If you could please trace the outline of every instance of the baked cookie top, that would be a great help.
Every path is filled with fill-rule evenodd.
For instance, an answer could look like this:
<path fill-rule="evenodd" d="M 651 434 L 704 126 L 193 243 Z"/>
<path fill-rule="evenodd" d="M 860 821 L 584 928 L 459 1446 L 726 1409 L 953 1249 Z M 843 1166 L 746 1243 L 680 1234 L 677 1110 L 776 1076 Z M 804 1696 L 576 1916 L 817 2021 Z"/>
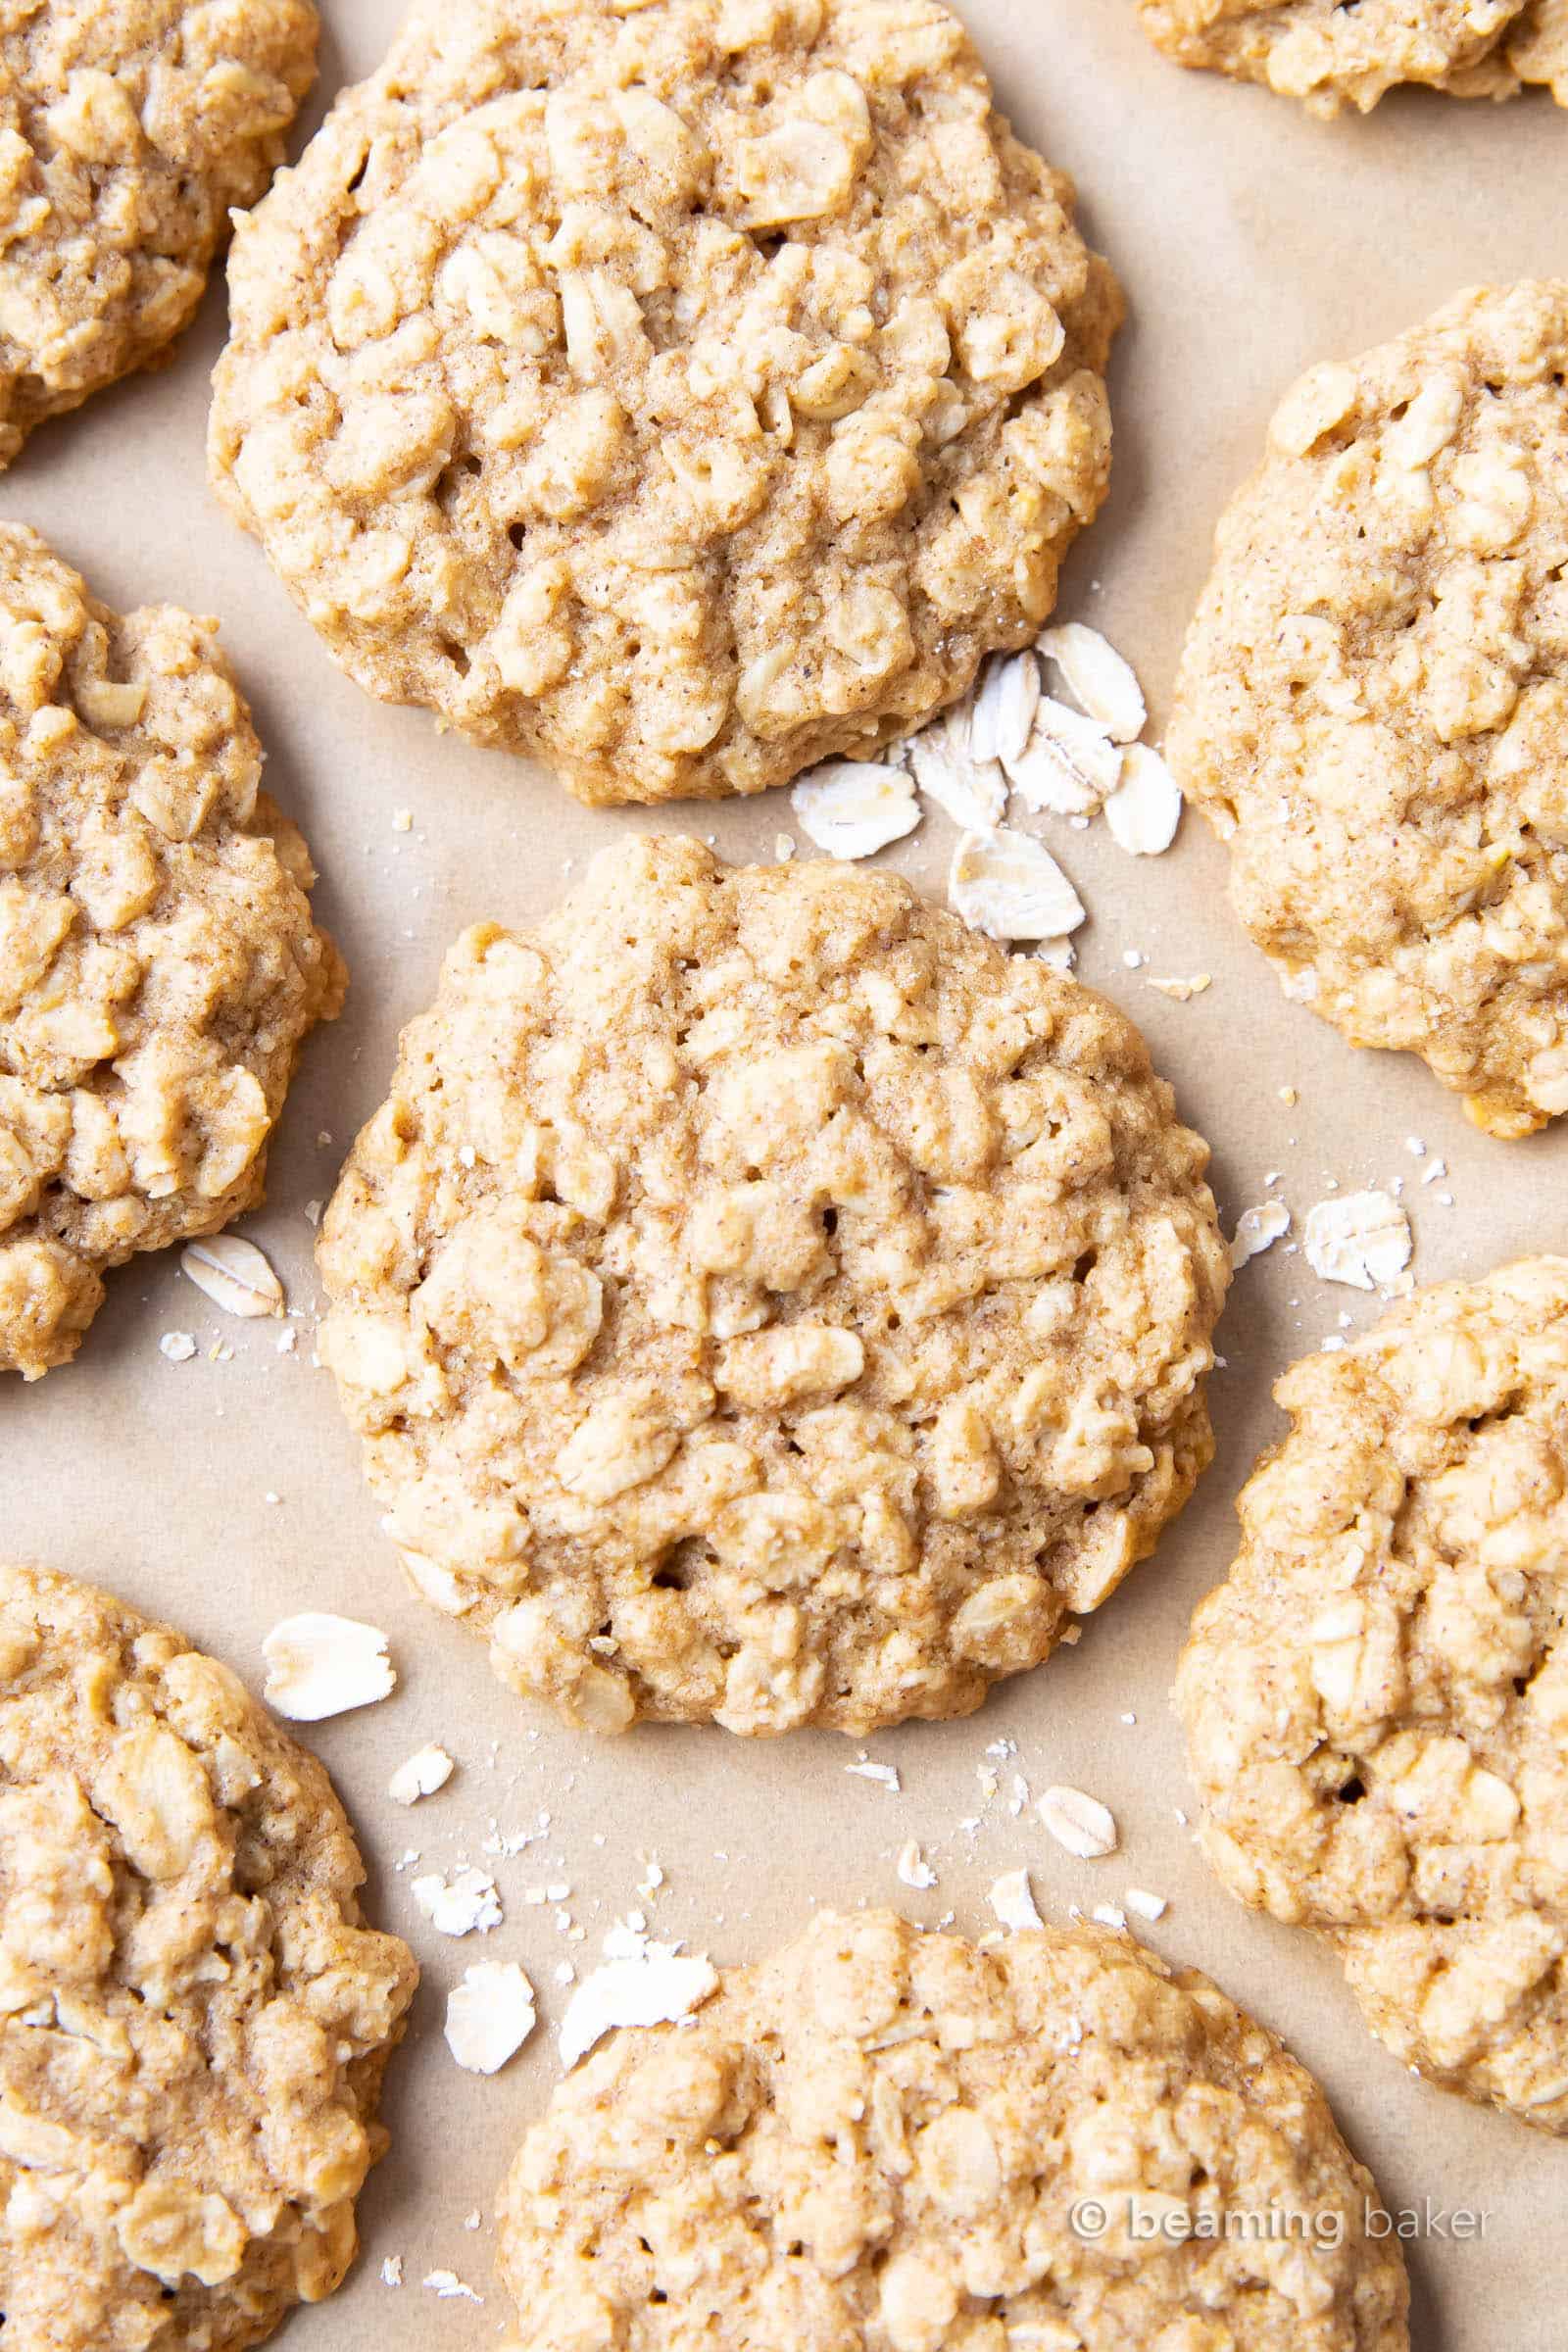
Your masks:
<path fill-rule="evenodd" d="M 1405 2060 L 1436 2081 L 1558 2133 L 1568 2131 L 1568 1654 L 1563 1644 L 1562 1568 L 1568 1549 L 1568 1258 L 1535 1258 L 1419 1294 L 1362 1339 L 1295 1365 L 1274 1392 L 1294 1426 L 1241 1495 L 1242 1549 L 1229 1577 L 1199 1608 L 1176 1682 L 1209 1860 L 1243 1900 L 1332 1935 L 1372 2027 Z"/>
<path fill-rule="evenodd" d="M 33 425 L 161 356 L 196 309 L 214 254 L 228 234 L 228 208 L 253 203 L 282 156 L 282 136 L 314 75 L 318 20 L 308 0 L 44 0 L 41 5 L 8 9 L 0 21 L 0 465 L 9 464 Z"/>
<path fill-rule="evenodd" d="M 499 2272 L 524 2313 L 530 2352 L 627 2342 L 660 2352 L 703 2339 L 721 2352 L 759 2343 L 834 2346 L 836 2352 L 988 2352 L 1005 2342 L 1107 2352 L 1223 2343 L 1239 2352 L 1402 2352 L 1408 2341 L 1403 2263 L 1393 2241 L 1365 2235 L 1374 2183 L 1345 2147 L 1320 2089 L 1276 2039 L 1196 1971 L 1174 1972 L 1133 1943 L 1091 1932 L 1021 1933 L 991 1951 L 873 1912 L 817 1916 L 800 1938 L 761 1966 L 727 1973 L 717 1995 L 685 2027 L 621 2031 L 560 2084 L 501 2189 Z M 1291 2217 L 1295 2231 L 1271 2241 L 1223 2234 L 1224 2217 L 1263 2211 Z"/>
<path fill-rule="evenodd" d="M 212 1232 L 261 1199 L 266 1151 L 305 1033 L 341 1003 L 342 967 L 330 941 L 313 926 L 308 893 L 315 876 L 301 837 L 258 789 L 263 755 L 211 622 L 164 605 L 116 615 L 30 530 L 0 524 L 0 1366 L 34 1378 L 72 1357 L 103 1296 L 101 1269 L 182 1237 Z"/>
<path fill-rule="evenodd" d="M 1010 134 L 959 22 L 932 0 L 584 0 L 569 8 L 525 0 L 419 1 L 376 76 L 342 96 L 303 158 L 239 232 L 230 269 L 232 338 L 217 371 L 210 448 L 213 480 L 344 666 L 372 694 L 426 705 L 477 741 L 539 754 L 590 803 L 756 792 L 824 758 L 905 734 L 966 688 L 986 651 L 1031 640 L 1053 606 L 1058 560 L 1106 490 L 1109 430 L 1102 374 L 1121 297 L 1071 224 L 1072 187 Z"/>
<path fill-rule="evenodd" d="M 1234 904 L 1287 986 L 1357 1043 L 1417 1052 L 1483 1128 L 1501 1136 L 1523 1135 L 1568 1107 L 1568 589 L 1562 576 L 1568 518 L 1568 280 L 1467 292 L 1422 326 L 1349 364 L 1316 368 L 1289 393 L 1271 424 L 1267 457 L 1219 523 L 1214 567 L 1188 635 L 1165 750 L 1182 785 L 1230 845 Z"/>
<path fill-rule="evenodd" d="M 1366 113 L 1396 83 L 1433 84 L 1460 95 L 1506 96 L 1518 85 L 1507 56 L 1508 38 L 1534 11 L 1533 0 L 1138 0 L 1141 21 L 1156 45 L 1186 67 L 1217 71 L 1299 99 L 1318 116 L 1334 117 L 1347 103 Z M 1557 0 L 1541 0 L 1550 10 Z"/>
<path fill-rule="evenodd" d="M 820 863 L 731 870 L 689 839 L 651 839 L 605 853 L 575 895 L 526 940 L 479 925 L 449 953 L 436 1004 L 406 1031 L 389 1100 L 360 1135 L 322 1227 L 318 1262 L 333 1304 L 319 1339 L 410 1574 L 430 1599 L 483 1631 L 502 1679 L 601 1730 L 650 1715 L 763 1734 L 813 1721 L 859 1734 L 906 1717 L 968 1712 L 995 1679 L 1032 1666 L 1147 1553 L 1211 1455 L 1203 1381 L 1228 1274 L 1200 1140 L 1183 1127 L 1135 1029 L 1111 1005 L 1032 958 L 1011 958 L 895 878 Z"/>
<path fill-rule="evenodd" d="M 337 2285 L 355 2251 L 354 2197 L 385 2139 L 372 2118 L 384 2061 L 400 2035 L 418 1971 L 400 1940 L 364 1928 L 356 1896 L 365 1870 L 326 1776 L 222 1666 L 101 1592 L 38 1569 L 0 1567 L 0 2296 L 7 2352 L 228 2352 L 266 2337 L 294 2303 L 318 2301 Z"/>

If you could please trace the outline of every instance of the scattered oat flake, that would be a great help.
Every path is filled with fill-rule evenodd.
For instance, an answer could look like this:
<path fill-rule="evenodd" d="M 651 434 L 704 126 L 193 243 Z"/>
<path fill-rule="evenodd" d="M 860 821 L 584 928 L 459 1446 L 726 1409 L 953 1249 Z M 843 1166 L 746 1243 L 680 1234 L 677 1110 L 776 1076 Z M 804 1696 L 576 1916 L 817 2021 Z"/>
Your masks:
<path fill-rule="evenodd" d="M 645 2027 L 683 2020 L 718 1987 L 718 1972 L 705 1955 L 683 1954 L 677 1944 L 653 1941 L 629 1925 L 619 1925 L 605 1936 L 603 1963 L 572 1992 L 559 2034 L 562 2063 L 569 2071 L 608 2032 L 620 2027 Z"/>
<path fill-rule="evenodd" d="M 964 831 L 987 832 L 1002 819 L 1007 793 L 1001 768 L 996 762 L 976 762 L 971 752 L 968 710 L 961 704 L 922 730 L 906 746 L 914 780 L 920 791 Z"/>
<path fill-rule="evenodd" d="M 1027 1870 L 1020 1868 L 1001 1875 L 993 1884 L 989 1891 L 990 1904 L 1001 1924 L 1009 1931 L 1040 1929 L 1045 1925 L 1032 1896 Z"/>
<path fill-rule="evenodd" d="M 790 861 L 794 858 L 796 845 L 792 836 L 781 832 L 775 836 L 774 847 L 774 855 L 776 862 L 782 863 Z"/>
<path fill-rule="evenodd" d="M 318 1226 L 322 1212 L 323 1202 L 318 1199 L 313 1199 L 307 1201 L 304 1212 L 307 1221 L 313 1228 Z"/>
<path fill-rule="evenodd" d="M 1035 951 L 1037 959 L 1047 963 L 1055 969 L 1063 972 L 1072 970 L 1076 961 L 1076 952 L 1070 938 L 1056 938 L 1040 941 Z"/>
<path fill-rule="evenodd" d="M 1091 1915 L 1097 1923 L 1116 1931 L 1125 1931 L 1127 1923 L 1125 1913 L 1120 1906 L 1109 1903 L 1102 1903 L 1095 1906 Z"/>
<path fill-rule="evenodd" d="M 401 2287 L 403 2283 L 403 2259 L 401 2255 L 392 2255 L 383 2259 L 380 2269 L 380 2277 L 383 2284 L 389 2287 Z"/>
<path fill-rule="evenodd" d="M 937 1872 L 923 1859 L 919 1842 L 911 1838 L 901 1850 L 896 1863 L 897 1876 L 903 1885 L 917 1890 L 927 1890 L 937 1885 Z"/>
<path fill-rule="evenodd" d="M 1107 1807 L 1087 1793 L 1070 1787 L 1054 1785 L 1039 1798 L 1037 1809 L 1047 1831 L 1064 1849 L 1079 1859 L 1099 1859 L 1115 1850 L 1118 1836 L 1114 1818 Z"/>
<path fill-rule="evenodd" d="M 901 1781 L 898 1769 L 894 1766 L 873 1761 L 862 1755 L 855 1762 L 843 1768 L 851 1775 L 873 1781 L 897 1793 L 901 1788 Z"/>
<path fill-rule="evenodd" d="M 1116 789 L 1104 802 L 1103 813 L 1113 838 L 1121 849 L 1134 856 L 1158 855 L 1169 849 L 1177 831 L 1182 809 L 1181 794 L 1162 757 L 1150 747 L 1133 742 L 1124 753 L 1121 779 Z"/>
<path fill-rule="evenodd" d="M 503 1913 L 495 1881 L 469 1865 L 457 1871 L 449 1882 L 438 1873 L 426 1874 L 410 1882 L 416 1904 L 438 1933 L 458 1937 L 476 1932 L 487 1933 L 502 1923 Z"/>
<path fill-rule="evenodd" d="M 1039 842 L 1015 829 L 1001 827 L 991 834 L 965 834 L 959 841 L 950 872 L 949 895 L 954 908 L 969 926 L 999 941 L 1056 939 L 1078 928 L 1087 915 L 1068 877 Z"/>
<path fill-rule="evenodd" d="M 398 1803 L 407 1807 L 439 1790 L 450 1778 L 454 1768 L 454 1759 L 440 1744 L 430 1743 L 417 1750 L 394 1771 L 388 1783 L 388 1795 Z"/>
<path fill-rule="evenodd" d="M 824 763 L 796 781 L 791 798 L 796 815 L 810 841 L 836 858 L 852 860 L 870 856 L 914 829 L 921 817 L 912 782 L 903 769 L 878 762 L 835 760 Z"/>
<path fill-rule="evenodd" d="M 193 1335 L 187 1332 L 171 1329 L 162 1335 L 158 1344 L 161 1352 L 167 1360 L 176 1363 L 185 1362 L 194 1357 L 197 1351 L 197 1345 Z"/>
<path fill-rule="evenodd" d="M 1031 734 L 1041 697 L 1039 664 L 1033 653 L 1027 652 L 993 662 L 973 702 L 969 727 L 969 755 L 975 762 L 1001 761 L 1004 766 L 1021 756 Z"/>
<path fill-rule="evenodd" d="M 1283 1201 L 1269 1200 L 1248 1208 L 1241 1213 L 1230 1246 L 1231 1268 L 1238 1269 L 1269 1249 L 1290 1230 L 1291 1212 Z"/>
<path fill-rule="evenodd" d="M 1171 976 L 1149 976 L 1147 982 L 1150 987 L 1177 1003 L 1186 1003 L 1207 991 L 1211 985 L 1211 975 L 1204 973 L 1189 977 Z"/>
<path fill-rule="evenodd" d="M 280 1621 L 266 1637 L 261 1647 L 268 1670 L 264 1695 L 274 1711 L 292 1721 L 315 1722 L 378 1701 L 391 1693 L 398 1676 L 387 1654 L 387 1636 L 377 1628 L 326 1612 L 304 1612 Z"/>
<path fill-rule="evenodd" d="M 411 832 L 414 820 L 412 809 L 400 808 L 394 811 L 391 821 L 393 831 L 400 833 Z"/>
<path fill-rule="evenodd" d="M 256 1245 L 232 1235 L 220 1234 L 188 1244 L 181 1253 L 180 1270 L 206 1297 L 226 1313 L 245 1318 L 281 1315 L 284 1310 L 283 1287 L 266 1256 Z"/>
<path fill-rule="evenodd" d="M 441 2299 L 466 2299 L 477 2304 L 482 2304 L 483 2298 L 450 2270 L 437 2269 L 427 2274 L 422 2282 L 425 2287 L 431 2290 Z"/>
<path fill-rule="evenodd" d="M 1006 776 L 1013 791 L 1031 811 L 1075 816 L 1090 816 L 1120 784 L 1123 762 L 1123 752 L 1092 718 L 1045 696 L 1038 705 L 1033 730 L 1023 750 L 1006 762 Z"/>
<path fill-rule="evenodd" d="M 1158 1894 L 1138 1886 L 1130 1886 L 1124 1890 L 1123 1901 L 1126 1908 L 1145 1921 L 1155 1922 L 1162 1917 L 1167 1907 L 1166 1899 Z"/>
<path fill-rule="evenodd" d="M 471 1964 L 448 1996 L 443 2034 L 454 2059 L 463 2070 L 486 2076 L 496 2074 L 526 2041 L 538 2022 L 532 1986 L 523 1970 L 516 1963 L 485 1961 Z"/>
<path fill-rule="evenodd" d="M 1141 734 L 1148 718 L 1144 695 L 1131 665 L 1101 633 L 1082 623 L 1070 622 L 1045 631 L 1038 641 L 1040 651 L 1056 665 L 1083 710 L 1102 724 L 1115 742 L 1130 743 Z"/>
<path fill-rule="evenodd" d="M 1406 1214 L 1396 1200 L 1386 1192 L 1370 1191 L 1324 1199 L 1307 1211 L 1303 1243 L 1310 1267 L 1323 1279 L 1369 1291 L 1395 1282 L 1409 1262 L 1413 1243 Z"/>

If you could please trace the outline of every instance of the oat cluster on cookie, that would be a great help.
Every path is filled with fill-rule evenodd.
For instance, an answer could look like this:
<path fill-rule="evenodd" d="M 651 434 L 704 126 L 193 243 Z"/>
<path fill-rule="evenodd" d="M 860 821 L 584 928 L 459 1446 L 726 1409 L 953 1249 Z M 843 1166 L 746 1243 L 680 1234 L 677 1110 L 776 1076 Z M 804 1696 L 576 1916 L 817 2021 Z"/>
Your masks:
<path fill-rule="evenodd" d="M 1011 136 L 958 20 L 930 0 L 677 0 L 636 11 L 603 0 L 564 9 L 475 0 L 416 6 L 377 74 L 341 97 L 303 159 L 240 228 L 230 266 L 233 336 L 218 370 L 210 443 L 213 479 L 342 664 L 372 694 L 425 704 L 476 740 L 539 754 L 589 802 L 757 792 L 836 752 L 867 752 L 965 690 L 986 652 L 1031 639 L 1053 607 L 1059 559 L 1106 491 L 1110 434 L 1102 374 L 1121 305 L 1112 277 L 1073 228 L 1070 184 Z"/>

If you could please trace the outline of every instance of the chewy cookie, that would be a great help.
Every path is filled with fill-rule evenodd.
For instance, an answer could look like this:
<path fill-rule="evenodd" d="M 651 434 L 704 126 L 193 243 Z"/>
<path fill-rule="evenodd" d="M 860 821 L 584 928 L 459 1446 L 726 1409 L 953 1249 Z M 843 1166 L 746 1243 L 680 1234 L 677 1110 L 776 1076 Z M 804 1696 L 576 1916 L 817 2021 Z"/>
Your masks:
<path fill-rule="evenodd" d="M 836 752 L 867 753 L 965 691 L 986 652 L 1030 641 L 1052 608 L 1061 554 L 1104 497 L 1110 446 L 1102 371 L 1122 306 L 1112 277 L 1072 227 L 1072 186 L 1011 136 L 958 20 L 931 0 L 583 0 L 569 9 L 520 0 L 419 1 L 377 75 L 341 97 L 301 162 L 240 229 L 230 270 L 232 338 L 217 372 L 210 446 L 213 480 L 345 668 L 375 696 L 425 705 L 477 741 L 540 755 L 590 803 L 757 792 Z"/>
<path fill-rule="evenodd" d="M 812 1721 L 858 1734 L 904 1718 L 968 1712 L 995 1679 L 1032 1666 L 1152 1548 L 1211 1454 L 1203 1382 L 1228 1273 L 1200 1140 L 1183 1127 L 1135 1029 L 1110 1005 L 1035 959 L 1009 957 L 894 878 L 822 863 L 730 870 L 694 841 L 666 838 L 607 852 L 572 897 L 527 940 L 479 925 L 450 952 L 436 1004 L 406 1031 L 389 1100 L 361 1134 L 322 1227 L 318 1262 L 333 1304 L 319 1341 L 410 1573 L 426 1597 L 484 1632 L 501 1678 L 599 1730 L 648 1715 L 765 1734 Z"/>
<path fill-rule="evenodd" d="M 385 2139 L 373 2116 L 384 2061 L 400 2036 L 418 1972 L 403 1942 L 363 1927 L 356 1896 L 365 1869 L 325 1774 L 221 1666 L 104 1593 L 41 1570 L 0 1567 L 0 2296 L 6 2352 L 234 2352 L 268 2335 L 295 2303 L 319 2301 L 338 2284 L 355 2252 L 354 2198 Z"/>
<path fill-rule="evenodd" d="M 1568 598 L 1561 578 L 1568 526 L 1568 280 L 1470 291 L 1415 330 L 1350 363 L 1316 368 L 1291 391 L 1271 423 L 1267 458 L 1219 523 L 1213 571 L 1188 635 L 1165 750 L 1181 783 L 1232 849 L 1232 899 L 1287 988 L 1360 1044 L 1416 1052 L 1488 1132 L 1519 1137 L 1568 1108 Z"/>
<path fill-rule="evenodd" d="M 103 1298 L 102 1270 L 146 1250 L 214 1231 L 261 1200 L 267 1146 L 305 1034 L 341 1004 L 343 969 L 331 942 L 313 926 L 308 893 L 315 877 L 302 838 L 258 788 L 263 755 L 210 622 L 162 605 L 121 616 L 103 608 L 32 531 L 0 524 L 0 1366 L 33 1379 L 71 1358 Z"/>
<path fill-rule="evenodd" d="M 1212 70 L 1300 99 L 1313 114 L 1332 119 L 1347 104 L 1368 113 L 1392 87 L 1403 83 L 1432 85 L 1457 96 L 1500 99 L 1515 95 L 1524 81 L 1548 83 L 1560 99 L 1568 96 L 1568 23 L 1564 0 L 1138 0 L 1141 19 L 1154 44 L 1188 68 Z"/>
<path fill-rule="evenodd" d="M 1295 1365 L 1274 1392 L 1294 1425 L 1241 1495 L 1242 1548 L 1229 1577 L 1199 1608 L 1176 1682 L 1208 1857 L 1234 1893 L 1279 1918 L 1327 1933 L 1375 2033 L 1431 2080 L 1557 2133 L 1568 2132 L 1568 1675 L 1560 1570 L 1568 1545 L 1568 1258 L 1538 1258 L 1419 1294 L 1361 1340 Z"/>
<path fill-rule="evenodd" d="M 1021 1933 L 991 1953 L 872 1912 L 817 1916 L 800 1939 L 760 1967 L 732 1972 L 690 2027 L 621 2031 L 559 2086 L 503 2186 L 498 2213 L 499 2272 L 526 2317 L 529 2352 L 634 2342 L 652 2352 L 693 2344 L 830 2346 L 837 2352 L 998 2352 L 1008 2344 L 1059 2351 L 1405 2352 L 1407 2286 L 1397 2248 L 1365 2232 L 1376 2188 L 1343 2143 L 1320 2089 L 1276 2039 L 1196 1971 L 1174 1972 L 1132 1942 L 1091 1932 Z M 1246 2215 L 1279 2224 L 1275 2238 L 1236 2233 Z"/>
<path fill-rule="evenodd" d="M 211 261 L 229 231 L 229 208 L 254 203 L 282 156 L 283 134 L 314 76 L 318 23 L 310 0 L 46 0 L 7 10 L 0 24 L 0 465 L 10 464 L 31 427 L 130 371 L 160 363 L 200 301 Z"/>

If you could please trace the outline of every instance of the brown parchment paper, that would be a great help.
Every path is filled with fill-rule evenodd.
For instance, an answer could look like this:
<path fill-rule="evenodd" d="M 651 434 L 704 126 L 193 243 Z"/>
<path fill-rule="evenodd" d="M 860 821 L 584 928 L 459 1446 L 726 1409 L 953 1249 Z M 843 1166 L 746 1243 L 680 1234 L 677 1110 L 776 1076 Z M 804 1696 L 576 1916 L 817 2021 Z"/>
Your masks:
<path fill-rule="evenodd" d="M 529 765 L 438 736 L 424 714 L 378 708 L 335 670 L 250 543 L 220 514 L 204 481 L 203 423 L 224 312 L 219 285 L 173 363 L 38 433 L 0 486 L 0 514 L 36 524 L 114 605 L 166 597 L 218 615 L 270 753 L 270 788 L 303 823 L 323 875 L 319 900 L 353 973 L 346 1014 L 312 1043 L 284 1117 L 266 1208 L 245 1224 L 285 1278 L 300 1344 L 279 1355 L 274 1325 L 220 1317 L 164 1255 L 122 1271 L 74 1367 L 0 1389 L 0 1500 L 5 1550 L 103 1581 L 261 1682 L 260 1640 L 281 1614 L 318 1605 L 384 1626 L 401 1675 L 391 1701 L 309 1731 L 354 1818 L 370 1868 L 369 1910 L 416 1944 L 425 1982 L 384 2103 L 394 2144 L 362 2202 L 363 2258 L 341 2294 L 283 2328 L 290 2352 L 395 2352 L 492 2345 L 505 2314 L 491 2276 L 491 2192 L 557 2075 L 558 1966 L 591 1967 L 604 1930 L 631 1906 L 723 1960 L 755 1956 L 821 1903 L 888 1902 L 983 1932 L 992 1880 L 1024 1863 L 1048 1918 L 1145 1886 L 1170 1899 L 1150 1942 L 1213 1974 L 1315 2070 L 1390 2207 L 1485 2214 L 1479 2240 L 1429 2233 L 1409 2248 L 1418 2352 L 1544 2352 L 1568 2342 L 1568 2147 L 1421 2085 L 1367 2036 L 1334 1964 L 1304 1936 L 1248 1916 L 1209 1880 L 1176 1815 L 1188 1796 L 1167 1688 L 1190 1609 L 1230 1562 L 1235 1491 L 1280 1425 L 1269 1385 L 1292 1357 L 1379 1308 L 1279 1247 L 1240 1273 L 1220 1338 L 1216 1464 L 1159 1551 L 1043 1671 L 1002 1688 L 979 1717 L 878 1738 L 902 1792 L 845 1773 L 857 1750 L 829 1734 L 749 1744 L 716 1731 L 642 1731 L 609 1745 L 568 1734 L 496 1686 L 478 1643 L 406 1593 L 312 1343 L 312 1204 L 329 1194 L 347 1140 L 383 1095 L 398 1027 L 429 999 L 443 946 L 478 916 L 524 924 L 553 902 L 590 850 L 629 826 L 695 829 L 732 857 L 770 857 L 789 800 L 589 815 Z M 1146 46 L 1130 0 L 962 0 L 1004 105 L 1024 136 L 1079 178 L 1086 226 L 1125 279 L 1132 318 L 1114 360 L 1115 481 L 1111 504 L 1067 566 L 1060 611 L 1101 624 L 1141 672 L 1156 732 L 1219 506 L 1255 457 L 1274 399 L 1304 364 L 1381 340 L 1469 282 L 1567 268 L 1568 116 L 1541 96 L 1500 108 L 1396 95 L 1371 119 L 1318 124 L 1283 99 L 1178 71 Z M 1298 1217 L 1328 1189 L 1406 1178 L 1421 1281 L 1568 1242 L 1568 1130 L 1514 1146 L 1481 1138 L 1416 1063 L 1359 1053 L 1284 999 L 1227 909 L 1222 853 L 1190 816 L 1171 855 L 1134 861 L 1106 834 L 1038 819 L 1091 907 L 1079 967 L 1140 1021 L 1188 1119 L 1209 1137 L 1227 1230 L 1274 1169 Z M 462 2075 L 440 2036 L 445 1991 L 476 1957 L 517 1958 L 537 1984 L 544 2022 L 526 2052 L 493 2081 Z M 1079 1784 L 1113 1806 L 1123 1847 L 1100 1864 L 1073 1863 L 1013 1801 L 1014 1779 Z M 505 1925 L 458 1943 L 416 1914 L 408 1849 L 429 1870 L 474 1859 L 498 1877 Z M 377 61 L 397 21 L 393 0 L 326 0 L 321 80 L 303 126 Z M 447 1790 L 407 1813 L 384 1793 L 392 1766 L 431 1739 L 460 1760 Z M 954 835 L 936 811 L 888 859 L 940 896 Z M 894 1856 L 913 1836 L 940 1876 L 928 1894 L 899 1886 Z M 1145 976 L 1210 973 L 1211 989 L 1182 1005 L 1151 990 Z M 491 1828 L 544 1832 L 510 1861 L 482 1854 Z M 157 1349 L 166 1329 L 191 1330 L 205 1352 L 177 1366 Z M 419 2281 L 439 2267 L 485 2299 L 441 2301 Z M 569 1885 L 566 1903 L 529 1905 L 525 1888 Z M 404 2259 L 401 2289 L 380 2282 L 388 2255 Z M 650 1853 L 667 1883 L 639 1897 Z"/>

